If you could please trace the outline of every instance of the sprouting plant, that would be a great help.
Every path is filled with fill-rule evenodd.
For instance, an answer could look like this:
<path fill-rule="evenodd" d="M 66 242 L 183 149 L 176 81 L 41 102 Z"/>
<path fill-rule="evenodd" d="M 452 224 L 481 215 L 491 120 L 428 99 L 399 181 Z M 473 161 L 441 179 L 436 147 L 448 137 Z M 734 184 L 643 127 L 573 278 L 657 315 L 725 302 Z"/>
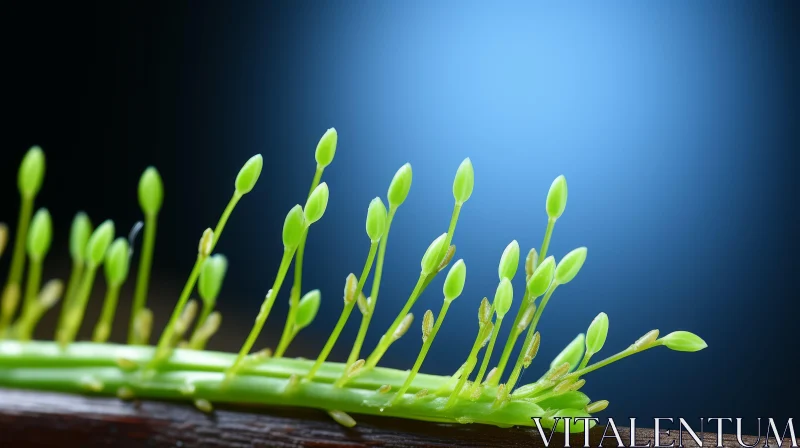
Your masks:
<path fill-rule="evenodd" d="M 621 352 L 592 363 L 592 358 L 604 347 L 609 329 L 609 317 L 603 312 L 552 360 L 538 380 L 517 386 L 524 370 L 532 366 L 544 338 L 537 325 L 556 290 L 574 280 L 587 259 L 587 249 L 580 246 L 557 260 L 547 254 L 556 221 L 563 215 L 567 200 L 567 182 L 561 175 L 550 186 L 545 205 L 548 218 L 544 239 L 539 249 L 530 249 L 524 261 L 525 280 L 522 288 L 512 286 L 521 261 L 519 243 L 514 239 L 502 253 L 498 267 L 498 284 L 491 301 L 486 297 L 478 303 L 478 326 L 472 346 L 465 350 L 465 361 L 452 376 L 438 376 L 420 372 L 451 305 L 467 306 L 476 298 L 463 297 L 468 263 L 461 258 L 450 266 L 455 254 L 454 235 L 460 212 L 474 189 L 474 170 L 470 159 L 463 160 L 453 182 L 454 209 L 446 232 L 433 239 L 421 259 L 419 277 L 396 317 L 367 356 L 361 354 L 376 307 L 392 221 L 408 197 L 412 182 L 411 164 L 404 164 L 392 178 L 385 201 L 377 197 L 368 204 L 363 247 L 367 255 L 359 276 L 352 273 L 344 280 L 342 311 L 318 357 L 312 361 L 285 357 L 292 341 L 315 320 L 323 296 L 317 289 L 302 293 L 303 256 L 308 230 L 325 215 L 330 191 L 321 174 L 334 158 L 339 135 L 330 128 L 320 140 L 315 153 L 316 169 L 309 194 L 286 214 L 281 237 L 283 246 L 280 266 L 252 327 L 238 354 L 209 351 L 204 347 L 222 325 L 222 315 L 215 309 L 230 261 L 214 250 L 235 207 L 256 185 L 264 165 L 260 154 L 248 160 L 235 178 L 233 194 L 215 227 L 206 229 L 199 240 L 195 264 L 156 346 L 148 346 L 154 314 L 146 305 L 158 215 L 163 199 L 163 183 L 155 168 L 147 168 L 139 183 L 139 204 L 144 215 L 144 233 L 126 345 L 108 343 L 122 286 L 128 278 L 132 238 L 115 237 L 115 225 L 107 219 L 94 230 L 88 216 L 79 212 L 73 220 L 70 237 L 72 268 L 65 292 L 61 280 L 52 280 L 41 286 L 42 265 L 51 245 L 53 223 L 45 208 L 33 215 L 34 200 L 43 182 L 45 159 L 41 148 L 33 147 L 22 160 L 18 182 L 22 202 L 9 275 L 0 302 L 0 386 L 112 395 L 125 399 L 142 398 L 190 400 L 203 412 L 213 412 L 213 403 L 244 403 L 314 407 L 326 410 L 334 420 L 349 428 L 357 423 L 348 413 L 372 414 L 438 422 L 490 424 L 500 426 L 533 425 L 532 416 L 563 431 L 563 417 L 588 417 L 607 408 L 608 400 L 591 401 L 583 391 L 587 374 L 626 357 L 662 345 L 677 351 L 695 352 L 707 347 L 703 340 L 690 332 L 676 331 L 660 338 L 658 330 L 650 331 Z M 411 330 L 414 321 L 413 308 L 437 275 L 449 267 L 438 313 L 428 309 L 421 317 L 421 349 L 409 372 L 377 366 L 394 342 Z M 274 354 L 269 348 L 252 353 L 293 262 L 295 267 L 288 318 Z M 90 327 L 84 316 L 100 266 L 105 274 L 105 296 L 99 321 L 94 323 L 92 342 L 76 342 L 81 327 Z M 328 361 L 328 357 L 356 306 L 362 319 L 346 363 Z M 30 340 L 42 315 L 55 305 L 65 293 L 54 342 Z M 507 322 L 516 294 L 519 307 L 496 366 L 489 369 L 500 331 Z M 0 222 L 0 257 L 6 249 L 9 228 Z M 22 284 L 26 254 L 29 268 L 23 292 Z M 189 300 L 196 288 L 201 301 Z M 365 293 L 371 273 L 371 289 Z M 510 355 L 519 347 L 516 360 Z"/>

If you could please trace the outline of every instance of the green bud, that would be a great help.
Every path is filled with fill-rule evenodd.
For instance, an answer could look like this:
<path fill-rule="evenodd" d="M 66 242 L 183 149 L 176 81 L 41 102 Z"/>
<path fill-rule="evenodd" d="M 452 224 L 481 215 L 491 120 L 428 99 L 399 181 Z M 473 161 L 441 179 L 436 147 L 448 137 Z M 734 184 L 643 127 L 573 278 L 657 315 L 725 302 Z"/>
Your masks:
<path fill-rule="evenodd" d="M 462 294 L 465 282 L 466 274 L 466 266 L 463 259 L 459 259 L 450 269 L 445 280 L 443 288 L 444 296 L 446 300 L 453 300 L 457 298 Z"/>
<path fill-rule="evenodd" d="M 375 197 L 369 204 L 366 226 L 366 231 L 372 242 L 378 242 L 383 236 L 385 230 L 387 217 L 387 211 L 382 201 L 379 197 Z"/>
<path fill-rule="evenodd" d="M 332 161 L 335 155 L 338 141 L 338 134 L 335 128 L 329 128 L 323 135 L 319 141 L 315 153 L 315 157 L 318 167 L 323 168 L 327 167 Z"/>
<path fill-rule="evenodd" d="M 444 245 L 447 233 L 443 233 L 432 242 L 427 249 L 421 261 L 421 269 L 423 275 L 427 275 L 435 271 L 441 262 L 442 249 Z"/>
<path fill-rule="evenodd" d="M 235 182 L 235 186 L 236 192 L 242 195 L 249 193 L 255 186 L 260 176 L 263 165 L 263 159 L 261 154 L 258 154 L 251 157 L 243 166 L 237 175 Z"/>
<path fill-rule="evenodd" d="M 282 236 L 284 246 L 288 249 L 297 247 L 301 241 L 305 227 L 305 219 L 302 207 L 298 204 L 293 207 L 288 213 L 284 222 Z"/>
<path fill-rule="evenodd" d="M 86 255 L 86 260 L 89 267 L 92 268 L 99 266 L 103 262 L 106 253 L 114 237 L 115 231 L 114 223 L 110 220 L 106 220 L 93 232 L 87 244 Z"/>
<path fill-rule="evenodd" d="M 499 279 L 507 278 L 511 281 L 514 277 L 518 267 L 520 250 L 518 242 L 514 239 L 504 250 L 500 260 L 498 271 Z"/>
<path fill-rule="evenodd" d="M 453 192 L 456 202 L 460 205 L 467 201 L 470 197 L 473 191 L 474 183 L 474 170 L 470 158 L 466 158 L 460 165 L 456 174 L 453 185 Z"/>
<path fill-rule="evenodd" d="M 306 225 L 310 225 L 319 220 L 323 215 L 327 207 L 329 195 L 329 191 L 327 183 L 323 182 L 317 186 L 310 195 L 306 203 L 304 211 Z"/>
<path fill-rule="evenodd" d="M 163 183 L 159 173 L 156 168 L 151 166 L 144 171 L 140 178 L 138 189 L 138 197 L 140 206 L 143 212 L 147 216 L 153 216 L 159 213 L 162 206 L 164 190 Z"/>
<path fill-rule="evenodd" d="M 316 289 L 305 294 L 299 301 L 295 323 L 296 329 L 299 330 L 308 326 L 313 321 L 317 314 L 320 304 L 321 296 L 320 290 Z"/>
<path fill-rule="evenodd" d="M 707 348 L 707 343 L 698 336 L 690 332 L 684 331 L 677 331 L 669 334 L 660 339 L 663 344 L 672 350 L 684 352 L 695 352 Z"/>
<path fill-rule="evenodd" d="M 45 172 L 45 158 L 44 153 L 41 148 L 37 146 L 33 146 L 28 150 L 21 163 L 18 174 L 18 187 L 21 195 L 25 198 L 29 199 L 35 197 L 41 188 Z"/>
<path fill-rule="evenodd" d="M 213 307 L 219 294 L 227 270 L 228 264 L 227 258 L 221 254 L 216 254 L 207 258 L 203 264 L 199 275 L 198 284 L 198 291 L 200 296 L 208 307 Z"/>
<path fill-rule="evenodd" d="M 387 195 L 390 207 L 398 207 L 406 200 L 412 183 L 412 169 L 410 164 L 406 162 L 396 173 L 391 181 Z"/>
<path fill-rule="evenodd" d="M 129 244 L 125 238 L 120 237 L 114 240 L 107 251 L 104 264 L 106 278 L 109 285 L 114 286 L 119 286 L 126 280 L 129 270 L 129 261 L 130 249 Z"/>
<path fill-rule="evenodd" d="M 494 299 L 495 308 L 498 318 L 502 318 L 510 309 L 513 301 L 513 288 L 509 279 L 507 278 L 503 278 L 498 285 Z"/>
<path fill-rule="evenodd" d="M 592 354 L 599 352 L 604 345 L 607 337 L 609 326 L 609 320 L 606 313 L 602 312 L 596 316 L 590 325 L 586 334 L 586 351 Z"/>
<path fill-rule="evenodd" d="M 573 250 L 563 257 L 556 267 L 555 276 L 555 281 L 561 285 L 568 283 L 575 278 L 585 262 L 587 251 L 587 247 L 581 247 Z"/>
<path fill-rule="evenodd" d="M 70 239 L 69 243 L 70 247 L 70 252 L 72 259 L 76 262 L 83 262 L 87 245 L 93 229 L 89 217 L 83 211 L 76 214 L 73 220 L 70 232 Z"/>
<path fill-rule="evenodd" d="M 550 286 L 553 280 L 554 274 L 556 268 L 555 261 L 553 256 L 549 256 L 541 263 L 537 267 L 527 284 L 527 288 L 529 295 L 533 298 L 538 297 L 544 294 Z"/>
<path fill-rule="evenodd" d="M 538 260 L 538 253 L 534 247 L 529 252 L 526 258 L 525 266 L 526 272 L 526 281 L 529 281 L 533 274 L 537 266 Z"/>
<path fill-rule="evenodd" d="M 52 219 L 47 209 L 42 208 L 37 211 L 32 220 L 29 229 L 27 244 L 27 248 L 28 256 L 33 260 L 42 260 L 49 250 L 52 240 Z"/>
<path fill-rule="evenodd" d="M 201 236 L 201 238 L 198 244 L 198 255 L 204 257 L 208 257 L 211 253 L 215 244 L 215 236 L 214 231 L 210 228 L 206 228 Z"/>
<path fill-rule="evenodd" d="M 577 366 L 583 357 L 585 342 L 584 334 L 581 333 L 568 345 L 561 352 L 550 364 L 551 369 L 557 368 L 565 363 L 569 363 L 571 371 Z"/>
<path fill-rule="evenodd" d="M 546 202 L 546 210 L 550 219 L 558 219 L 563 213 L 566 206 L 567 198 L 567 184 L 564 176 L 560 174 L 553 182 L 549 190 Z"/>

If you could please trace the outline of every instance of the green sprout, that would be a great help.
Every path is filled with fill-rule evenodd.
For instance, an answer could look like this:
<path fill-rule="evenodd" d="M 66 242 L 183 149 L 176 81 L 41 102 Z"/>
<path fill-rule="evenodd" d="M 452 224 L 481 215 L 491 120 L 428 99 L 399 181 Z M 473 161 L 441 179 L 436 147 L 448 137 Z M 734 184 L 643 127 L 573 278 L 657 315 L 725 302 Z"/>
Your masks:
<path fill-rule="evenodd" d="M 442 288 L 443 302 L 437 314 L 429 309 L 421 314 L 421 345 L 411 371 L 378 366 L 392 344 L 411 330 L 414 320 L 414 308 L 438 273 L 446 269 L 455 255 L 454 236 L 459 214 L 474 190 L 474 171 L 471 159 L 465 159 L 456 171 L 452 191 L 455 203 L 446 231 L 432 241 L 421 258 L 418 280 L 396 316 L 367 357 L 360 355 L 377 302 L 390 228 L 397 210 L 408 198 L 412 181 L 411 165 L 405 164 L 395 173 L 387 192 L 388 209 L 380 197 L 369 202 L 365 226 L 370 245 L 359 277 L 352 273 L 345 278 L 342 311 L 322 350 L 314 360 L 285 357 L 286 350 L 304 328 L 317 324 L 322 294 L 318 288 L 302 293 L 302 260 L 309 229 L 327 213 L 330 191 L 321 177 L 334 158 L 339 135 L 331 127 L 320 140 L 315 151 L 316 171 L 304 206 L 296 205 L 286 214 L 281 235 L 283 250 L 280 266 L 256 316 L 254 325 L 237 354 L 205 350 L 205 346 L 222 327 L 222 314 L 215 309 L 228 267 L 227 258 L 213 251 L 237 203 L 255 187 L 264 165 L 260 154 L 248 159 L 235 178 L 233 194 L 215 227 L 206 228 L 198 243 L 196 260 L 155 347 L 149 344 L 155 316 L 146 305 L 157 217 L 163 203 L 163 185 L 155 168 L 147 168 L 139 182 L 139 205 L 144 215 L 145 231 L 126 345 L 111 343 L 120 289 L 128 277 L 132 239 L 115 238 L 115 225 L 109 219 L 95 229 L 84 212 L 73 219 L 69 244 L 72 266 L 54 341 L 31 340 L 39 320 L 61 299 L 65 285 L 56 278 L 41 285 L 43 265 L 52 241 L 52 220 L 46 208 L 33 215 L 33 201 L 43 182 L 44 154 L 33 147 L 23 159 L 18 184 L 22 200 L 11 267 L 0 304 L 0 386 L 108 395 L 122 399 L 166 399 L 187 401 L 203 412 L 212 413 L 216 403 L 314 407 L 325 410 L 335 421 L 348 428 L 357 424 L 351 414 L 368 414 L 447 423 L 477 423 L 504 427 L 533 425 L 532 417 L 541 417 L 542 425 L 554 425 L 557 431 L 583 431 L 583 425 L 567 425 L 559 417 L 589 417 L 608 408 L 608 400 L 592 401 L 585 392 L 588 374 L 630 356 L 662 345 L 674 351 L 695 352 L 708 347 L 700 337 L 682 330 L 660 337 L 659 329 L 649 331 L 621 351 L 596 362 L 591 359 L 605 348 L 609 329 L 608 316 L 602 312 L 547 365 L 538 380 L 518 385 L 526 369 L 532 368 L 548 330 L 538 328 L 544 312 L 559 288 L 576 280 L 587 259 L 587 248 L 579 247 L 559 259 L 547 254 L 555 223 L 563 214 L 568 196 L 565 177 L 555 178 L 546 199 L 547 225 L 542 247 L 530 249 L 524 261 L 525 288 L 518 292 L 520 305 L 497 366 L 490 369 L 492 354 L 515 298 L 512 283 L 520 264 L 520 246 L 515 239 L 504 249 L 498 265 L 498 282 L 492 302 L 484 297 L 478 305 L 478 328 L 463 363 L 453 375 L 428 375 L 421 370 L 437 335 L 443 330 L 445 317 L 453 303 L 465 293 L 466 263 L 460 258 L 449 269 Z M 295 266 L 287 319 L 276 349 L 251 352 L 268 319 L 293 261 Z M 103 265 L 107 287 L 100 318 L 94 327 L 92 342 L 77 341 L 98 269 Z M 356 305 L 362 320 L 346 362 L 333 362 L 328 359 Z M 9 237 L 8 227 L 0 223 L 0 257 Z M 21 289 L 27 254 L 28 268 L 24 294 Z M 363 291 L 374 269 L 370 294 Z M 460 298 L 459 303 L 469 307 L 470 298 Z M 196 288 L 201 301 L 190 299 Z"/>

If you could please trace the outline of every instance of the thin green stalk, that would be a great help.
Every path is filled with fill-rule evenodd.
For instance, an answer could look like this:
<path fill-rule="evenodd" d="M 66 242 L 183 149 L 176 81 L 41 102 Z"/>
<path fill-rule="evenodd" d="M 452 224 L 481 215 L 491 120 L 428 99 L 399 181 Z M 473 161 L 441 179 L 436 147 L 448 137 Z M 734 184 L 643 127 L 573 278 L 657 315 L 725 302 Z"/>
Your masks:
<path fill-rule="evenodd" d="M 484 357 L 482 363 L 471 390 L 473 392 L 479 388 L 488 367 L 496 340 L 503 321 L 503 316 L 498 316 L 492 332 L 492 335 L 486 350 L 484 353 Z"/>
<path fill-rule="evenodd" d="M 60 332 L 64 327 L 67 313 L 79 288 L 80 283 L 84 270 L 86 264 L 82 261 L 73 260 L 70 276 L 68 282 L 67 289 L 62 302 L 62 309 L 59 318 L 56 330 L 56 334 Z"/>
<path fill-rule="evenodd" d="M 516 316 L 513 324 L 511 333 L 507 340 L 499 362 L 497 366 L 497 374 L 487 383 L 494 386 L 498 385 L 503 374 L 512 351 L 520 334 L 516 329 L 518 324 L 526 310 L 531 304 L 534 301 L 530 299 L 527 290 L 526 292 L 521 305 Z"/>
<path fill-rule="evenodd" d="M 95 327 L 92 340 L 95 342 L 103 343 L 107 341 L 110 335 L 118 300 L 120 288 L 120 285 L 109 285 L 107 289 L 106 295 L 100 318 Z"/>
<path fill-rule="evenodd" d="M 250 352 L 266 321 L 283 282 L 296 250 L 295 247 L 290 249 L 285 249 L 277 275 L 272 288 L 265 299 L 255 321 L 255 324 L 251 330 L 235 361 L 226 372 L 226 376 L 232 377 L 236 374 L 242 363 L 246 355 Z"/>
<path fill-rule="evenodd" d="M 65 325 L 62 331 L 58 333 L 56 339 L 63 348 L 74 341 L 83 319 L 86 306 L 90 297 L 96 274 L 97 266 L 94 267 L 90 266 L 85 270 L 80 287 L 75 297 L 74 303 L 70 304 L 65 321 Z"/>
<path fill-rule="evenodd" d="M 564 379 L 572 379 L 576 380 L 581 377 L 598 369 L 632 355 L 661 345 L 661 341 L 655 341 L 650 344 L 639 348 L 638 349 L 633 345 L 626 349 L 616 354 L 595 363 L 587 367 L 582 367 L 575 371 L 565 376 Z"/>
<path fill-rule="evenodd" d="M 539 320 L 547 304 L 558 285 L 557 283 L 553 282 L 548 290 L 545 294 L 540 304 L 535 313 L 527 333 L 523 348 L 528 346 L 533 338 Z M 524 350 L 521 350 L 509 380 L 506 385 L 506 391 L 510 394 L 519 378 L 524 362 L 525 355 Z"/>
<path fill-rule="evenodd" d="M 306 229 L 297 248 L 295 256 L 294 281 L 290 296 L 290 306 L 287 318 L 281 338 L 275 356 L 281 356 L 291 340 L 292 336 L 292 332 L 296 318 L 297 308 L 302 291 L 302 274 L 303 268 L 304 250 L 307 238 L 308 229 Z M 310 189 L 307 197 L 309 197 L 314 190 L 319 184 L 325 167 L 317 165 Z"/>
<path fill-rule="evenodd" d="M 9 274 L 4 290 L 2 298 L 4 302 L 0 308 L 0 338 L 4 334 L 16 311 L 17 306 L 9 303 L 12 285 L 17 285 L 17 288 L 21 284 L 25 262 L 25 243 L 27 240 L 27 235 L 33 211 L 34 201 L 33 197 L 28 197 L 22 196 L 14 247 Z"/>
<path fill-rule="evenodd" d="M 149 282 L 152 266 L 157 226 L 157 214 L 149 214 L 145 216 L 144 233 L 142 247 L 142 252 L 139 264 L 132 308 L 128 330 L 128 344 L 142 344 L 147 341 L 136 341 L 135 320 L 141 310 L 145 307 L 148 291 Z"/>
<path fill-rule="evenodd" d="M 213 306 L 209 306 L 209 303 L 203 302 L 202 309 L 194 329 L 192 335 L 189 339 L 192 340 L 199 329 L 201 328 L 208 318 L 208 317 L 213 311 Z"/>
<path fill-rule="evenodd" d="M 439 256 L 439 260 L 443 258 L 449 249 L 450 246 L 453 239 L 455 229 L 462 205 L 458 203 L 456 203 L 452 212 L 447 234 L 442 250 Z"/>
<path fill-rule="evenodd" d="M 541 248 L 539 258 L 541 260 L 545 260 L 547 251 L 548 250 L 554 227 L 556 220 L 552 218 L 548 218 L 548 221 L 543 242 Z"/>
<path fill-rule="evenodd" d="M 41 284 L 42 270 L 43 260 L 39 259 L 40 260 L 30 259 L 29 268 L 23 305 L 23 314 L 32 306 L 34 306 L 38 294 L 40 290 Z"/>
<path fill-rule="evenodd" d="M 391 205 L 387 217 L 385 232 L 380 242 L 378 253 L 377 260 L 370 297 L 371 301 L 368 312 L 362 316 L 361 324 L 352 349 L 348 357 L 347 364 L 349 365 L 359 359 L 361 349 L 377 302 L 382 275 L 384 259 L 388 240 L 389 233 L 391 226 L 397 207 Z"/>
<path fill-rule="evenodd" d="M 481 326 L 468 356 L 465 367 L 456 385 L 452 391 L 446 403 L 445 407 L 448 408 L 452 407 L 457 400 L 465 384 L 472 372 L 472 371 L 477 363 L 477 355 L 482 347 L 482 343 L 485 338 L 484 330 L 486 326 Z"/>
<path fill-rule="evenodd" d="M 418 298 L 427 275 L 420 275 L 415 287 L 403 308 L 389 328 L 381 338 L 377 346 L 369 356 L 366 361 L 365 367 L 370 368 L 375 367 L 386 351 L 392 343 L 392 336 L 404 319 Z"/>
<path fill-rule="evenodd" d="M 243 196 L 243 194 L 238 191 L 235 191 L 226 207 L 217 224 L 214 230 L 214 236 L 212 244 L 210 253 L 213 253 L 213 250 L 216 246 L 221 236 L 227 222 L 232 212 L 236 206 Z"/>
<path fill-rule="evenodd" d="M 370 243 L 369 253 L 352 299 L 349 303 L 346 303 L 333 331 L 326 342 L 315 363 L 306 377 L 309 380 L 313 379 L 316 372 L 329 355 L 358 299 L 373 264 L 379 242 Z M 282 356 L 276 352 L 276 357 Z"/>
<path fill-rule="evenodd" d="M 393 404 L 397 403 L 404 395 L 411 385 L 419 371 L 425 359 L 435 337 L 439 330 L 452 301 L 450 300 L 445 300 L 441 308 L 439 315 L 436 320 L 433 329 L 424 342 L 421 350 L 410 373 L 401 387 L 395 395 L 391 402 Z"/>

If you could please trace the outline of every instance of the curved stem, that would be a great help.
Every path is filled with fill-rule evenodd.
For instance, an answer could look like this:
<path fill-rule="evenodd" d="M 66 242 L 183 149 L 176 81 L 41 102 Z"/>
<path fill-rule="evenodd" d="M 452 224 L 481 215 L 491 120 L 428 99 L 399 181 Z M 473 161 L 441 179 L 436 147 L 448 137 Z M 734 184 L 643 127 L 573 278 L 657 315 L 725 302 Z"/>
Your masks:
<path fill-rule="evenodd" d="M 27 280 L 22 312 L 25 313 L 33 306 L 34 306 L 41 286 L 42 268 L 43 261 L 41 259 L 37 260 L 31 259 L 29 265 L 29 270 Z"/>
<path fill-rule="evenodd" d="M 141 344 L 145 341 L 136 341 L 135 320 L 141 310 L 145 307 L 148 291 L 149 282 L 152 266 L 157 226 L 157 214 L 149 215 L 145 215 L 145 222 L 144 235 L 142 245 L 142 252 L 139 264 L 133 302 L 128 331 L 128 344 Z"/>
<path fill-rule="evenodd" d="M 18 303 L 9 303 L 18 298 L 11 297 L 10 289 L 21 284 L 25 262 L 25 249 L 30 222 L 33 210 L 34 197 L 21 196 L 20 212 L 16 232 L 10 270 L 4 289 L 3 298 L 4 303 L 0 305 L 0 338 L 15 315 Z"/>
<path fill-rule="evenodd" d="M 496 324 L 494 325 L 491 338 L 486 350 L 484 353 L 484 357 L 482 363 L 471 390 L 473 393 L 479 387 L 488 367 L 496 340 L 503 321 L 503 316 L 498 316 L 496 320 Z"/>
<path fill-rule="evenodd" d="M 110 335 L 118 300 L 120 288 L 121 285 L 109 285 L 107 291 L 100 318 L 94 329 L 93 338 L 93 342 L 97 342 L 102 343 L 107 341 Z"/>
<path fill-rule="evenodd" d="M 57 335 L 64 327 L 67 314 L 69 308 L 73 302 L 79 288 L 80 282 L 84 271 L 85 265 L 82 260 L 73 260 L 72 267 L 65 295 L 62 301 L 62 307 L 56 330 Z"/>
<path fill-rule="evenodd" d="M 556 219 L 548 218 L 548 221 L 543 242 L 541 248 L 540 252 L 539 259 L 543 261 L 546 257 L 547 250 L 548 250 L 552 234 Z"/>
<path fill-rule="evenodd" d="M 524 363 L 525 349 L 531 342 L 535 333 L 536 327 L 541 316 L 552 295 L 558 286 L 558 283 L 553 282 L 545 294 L 539 306 L 536 311 L 529 327 L 523 347 L 519 354 L 512 373 L 506 386 L 506 390 L 508 394 L 511 394 L 515 385 L 519 378 Z"/>
<path fill-rule="evenodd" d="M 583 367 L 563 377 L 566 379 L 568 378 L 576 380 L 582 376 L 622 359 L 637 353 L 639 353 L 661 345 L 660 341 L 655 341 L 649 345 L 642 347 L 638 349 L 634 346 L 630 346 L 629 348 L 607 358 L 597 362 L 587 367 Z"/>
<path fill-rule="evenodd" d="M 521 332 L 517 330 L 518 324 L 528 307 L 532 304 L 535 299 L 530 299 L 526 290 L 526 292 L 521 305 L 515 318 L 512 328 L 512 330 L 507 340 L 499 362 L 497 366 L 497 374 L 487 383 L 494 386 L 498 385 L 503 374 L 512 351 Z"/>
<path fill-rule="evenodd" d="M 73 342 L 84 318 L 85 309 L 91 294 L 97 269 L 97 266 L 87 266 L 87 270 L 83 276 L 80 287 L 72 304 L 70 304 L 65 321 L 65 325 L 62 331 L 58 333 L 56 338 L 60 345 L 64 347 Z"/>

